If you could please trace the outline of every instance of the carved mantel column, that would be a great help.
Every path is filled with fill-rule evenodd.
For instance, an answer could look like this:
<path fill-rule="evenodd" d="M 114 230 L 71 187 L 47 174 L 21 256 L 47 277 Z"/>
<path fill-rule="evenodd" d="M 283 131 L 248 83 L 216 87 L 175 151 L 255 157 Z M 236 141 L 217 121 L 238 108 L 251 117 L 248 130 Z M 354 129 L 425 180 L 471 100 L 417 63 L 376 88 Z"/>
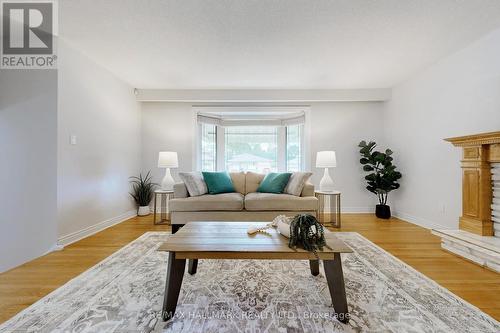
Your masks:
<path fill-rule="evenodd" d="M 463 148 L 463 156 L 461 161 L 462 173 L 462 215 L 459 221 L 459 228 L 483 236 L 493 236 L 493 224 L 491 218 L 492 191 L 491 174 L 491 163 L 496 162 L 500 162 L 500 132 L 495 132 L 444 139 L 456 146 Z"/>

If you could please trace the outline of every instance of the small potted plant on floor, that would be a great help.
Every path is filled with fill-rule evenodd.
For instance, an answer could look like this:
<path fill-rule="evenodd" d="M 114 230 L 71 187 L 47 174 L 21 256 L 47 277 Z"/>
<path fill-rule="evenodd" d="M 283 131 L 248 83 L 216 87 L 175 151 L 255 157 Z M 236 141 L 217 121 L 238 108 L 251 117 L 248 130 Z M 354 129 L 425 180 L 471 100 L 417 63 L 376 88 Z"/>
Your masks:
<path fill-rule="evenodd" d="M 368 184 L 366 188 L 371 192 L 377 195 L 379 203 L 376 207 L 376 216 L 380 218 L 389 219 L 391 216 L 390 206 L 387 205 L 387 200 L 389 192 L 399 188 L 400 184 L 397 182 L 402 176 L 401 172 L 396 171 L 396 166 L 392 164 L 393 158 L 390 156 L 394 153 L 390 149 L 386 149 L 385 152 L 375 151 L 376 143 L 372 142 L 361 141 L 359 144 L 361 157 L 360 162 L 363 166 L 363 170 L 370 173 L 365 178 Z"/>
<path fill-rule="evenodd" d="M 150 210 L 149 205 L 154 195 L 154 188 L 158 185 L 151 181 L 152 179 L 149 171 L 144 178 L 141 173 L 138 177 L 134 176 L 129 178 L 132 185 L 132 191 L 130 194 L 135 201 L 138 207 L 138 216 L 146 216 L 150 214 Z"/>

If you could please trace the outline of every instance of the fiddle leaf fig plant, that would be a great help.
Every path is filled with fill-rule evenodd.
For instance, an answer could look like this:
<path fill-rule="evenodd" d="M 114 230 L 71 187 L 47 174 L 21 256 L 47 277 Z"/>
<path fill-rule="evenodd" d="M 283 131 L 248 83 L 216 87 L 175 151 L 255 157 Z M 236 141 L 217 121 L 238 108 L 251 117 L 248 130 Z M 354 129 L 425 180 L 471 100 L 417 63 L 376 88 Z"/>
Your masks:
<path fill-rule="evenodd" d="M 370 173 L 365 176 L 367 183 L 366 189 L 371 192 L 377 195 L 380 205 L 386 205 L 389 192 L 399 188 L 400 186 L 398 180 L 403 176 L 400 172 L 396 170 L 396 166 L 393 163 L 392 151 L 389 148 L 382 152 L 374 150 L 376 146 L 376 143 L 371 141 L 367 144 L 366 141 L 361 141 L 358 146 L 360 149 L 359 151 L 362 157 L 359 162 L 363 165 L 363 171 Z"/>

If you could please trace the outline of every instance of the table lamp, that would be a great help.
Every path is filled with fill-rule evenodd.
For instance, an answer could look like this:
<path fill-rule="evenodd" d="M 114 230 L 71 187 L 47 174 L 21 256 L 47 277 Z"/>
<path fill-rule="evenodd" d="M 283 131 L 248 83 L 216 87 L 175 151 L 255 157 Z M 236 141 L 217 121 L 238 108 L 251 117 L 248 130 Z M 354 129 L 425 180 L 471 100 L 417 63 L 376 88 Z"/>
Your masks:
<path fill-rule="evenodd" d="M 329 174 L 329 168 L 336 167 L 336 155 L 335 151 L 318 151 L 316 158 L 316 168 L 325 168 L 323 177 L 320 182 L 319 187 L 319 191 L 330 192 L 334 191 L 334 186 L 333 181 Z"/>
<path fill-rule="evenodd" d="M 167 191 L 172 191 L 175 183 L 170 171 L 170 168 L 178 168 L 178 159 L 177 152 L 159 152 L 158 165 L 159 168 L 166 168 L 165 175 L 161 183 L 161 189 Z"/>

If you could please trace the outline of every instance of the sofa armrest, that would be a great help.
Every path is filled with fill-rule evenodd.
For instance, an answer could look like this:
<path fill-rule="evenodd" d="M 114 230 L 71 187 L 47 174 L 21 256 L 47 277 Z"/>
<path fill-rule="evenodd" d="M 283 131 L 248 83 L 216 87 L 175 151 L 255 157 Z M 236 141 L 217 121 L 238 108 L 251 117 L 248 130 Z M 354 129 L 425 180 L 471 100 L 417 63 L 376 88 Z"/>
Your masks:
<path fill-rule="evenodd" d="M 314 185 L 311 183 L 307 182 L 304 186 L 303 191 L 302 189 L 301 197 L 306 197 L 315 196 L 314 189 Z"/>
<path fill-rule="evenodd" d="M 178 183 L 174 184 L 174 198 L 187 198 L 189 195 L 187 188 L 185 184 L 186 183 L 180 182 L 182 183 Z"/>

